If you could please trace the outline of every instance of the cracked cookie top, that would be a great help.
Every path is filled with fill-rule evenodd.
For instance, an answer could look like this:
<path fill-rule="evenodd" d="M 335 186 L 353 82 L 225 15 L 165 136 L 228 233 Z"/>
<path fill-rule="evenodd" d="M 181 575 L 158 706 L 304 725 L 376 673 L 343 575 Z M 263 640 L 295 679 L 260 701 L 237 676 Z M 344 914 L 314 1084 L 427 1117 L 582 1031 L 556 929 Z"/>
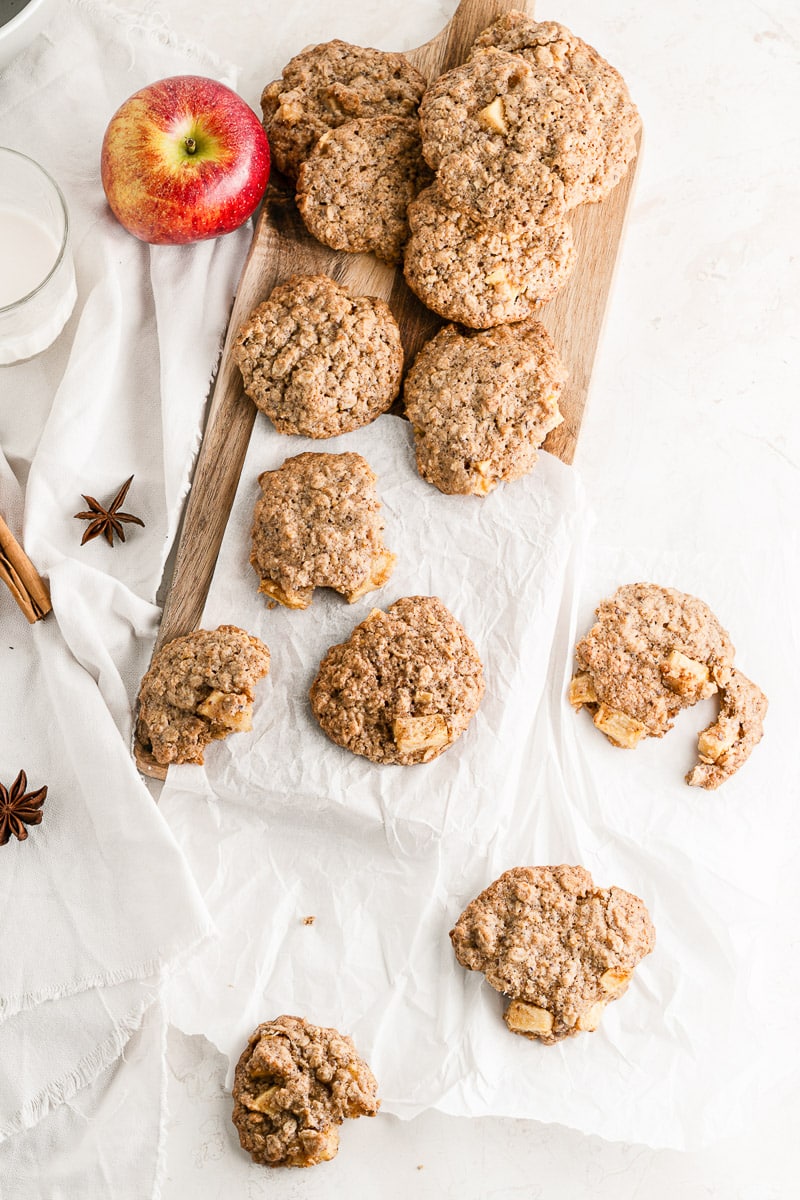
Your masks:
<path fill-rule="evenodd" d="M 239 332 L 232 351 L 243 376 L 246 393 L 281 433 L 326 438 L 361 427 L 389 409 L 399 391 L 403 360 L 399 329 L 387 304 L 376 297 L 353 296 L 327 276 L 295 275 L 275 288 L 268 299 L 254 310 Z"/>
<path fill-rule="evenodd" d="M 503 1017 L 511 1031 L 548 1044 L 598 1027 L 605 1006 L 626 992 L 635 966 L 655 947 L 655 932 L 643 900 L 619 888 L 597 889 L 589 873 L 580 866 L 515 867 L 502 875 L 466 907 L 450 934 L 456 957 L 465 968 L 482 972 L 492 987 L 512 999 Z"/>
<path fill-rule="evenodd" d="M 384 524 L 375 487 L 377 478 L 363 457 L 355 452 L 336 454 L 307 452 L 288 459 L 278 469 L 262 473 L 259 477 L 262 495 L 254 507 L 250 561 L 261 581 L 259 590 L 288 608 L 307 608 L 317 587 L 329 587 L 343 594 L 350 603 L 386 583 L 397 559 L 383 545 Z"/>
<path fill-rule="evenodd" d="M 137 741 L 162 765 L 174 763 L 203 763 L 204 749 L 211 741 L 224 738 L 231 732 L 250 731 L 255 685 L 269 671 L 270 653 L 263 643 L 236 626 L 223 625 L 215 630 L 198 630 L 168 642 L 157 651 L 140 687 L 138 701 Z"/>
<path fill-rule="evenodd" d="M 232 1092 L 234 1104 L 232 1118 L 242 1146 L 257 1163 L 269 1166 L 309 1167 L 333 1158 L 338 1151 L 339 1127 L 347 1117 L 374 1116 L 380 1107 L 376 1081 L 368 1065 L 358 1054 L 351 1038 L 332 1028 L 317 1026 L 299 1017 L 285 1015 L 259 1025 L 249 1039 L 236 1067 Z"/>
<path fill-rule="evenodd" d="M 328 738 L 344 747 L 375 762 L 407 765 L 428 762 L 446 750 L 464 732 L 478 708 L 484 692 L 483 670 L 477 651 L 461 625 L 437 597 L 418 596 L 399 599 L 385 612 L 375 608 L 354 630 L 347 641 L 331 647 L 323 659 L 310 691 L 311 709 Z"/>

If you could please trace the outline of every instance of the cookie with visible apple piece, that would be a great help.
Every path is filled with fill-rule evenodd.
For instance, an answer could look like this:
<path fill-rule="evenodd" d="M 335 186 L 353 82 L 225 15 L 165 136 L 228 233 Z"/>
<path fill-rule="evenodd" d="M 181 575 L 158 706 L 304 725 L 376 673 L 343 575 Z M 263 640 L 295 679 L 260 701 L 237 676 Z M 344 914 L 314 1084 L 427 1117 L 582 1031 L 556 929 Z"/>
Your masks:
<path fill-rule="evenodd" d="M 503 1017 L 510 1031 L 548 1045 L 598 1028 L 605 1007 L 626 992 L 637 964 L 655 948 L 655 930 L 643 900 L 619 888 L 598 889 L 584 867 L 561 865 L 510 868 L 468 905 L 449 934 L 457 960 L 465 969 L 481 971 L 494 989 L 511 999 Z"/>
<path fill-rule="evenodd" d="M 281 433 L 327 438 L 359 428 L 389 409 L 399 393 L 403 361 L 399 328 L 386 302 L 374 297 L 352 295 L 327 276 L 295 275 L 275 288 L 268 299 L 253 311 L 236 337 L 232 352 L 242 374 L 246 393 Z"/>

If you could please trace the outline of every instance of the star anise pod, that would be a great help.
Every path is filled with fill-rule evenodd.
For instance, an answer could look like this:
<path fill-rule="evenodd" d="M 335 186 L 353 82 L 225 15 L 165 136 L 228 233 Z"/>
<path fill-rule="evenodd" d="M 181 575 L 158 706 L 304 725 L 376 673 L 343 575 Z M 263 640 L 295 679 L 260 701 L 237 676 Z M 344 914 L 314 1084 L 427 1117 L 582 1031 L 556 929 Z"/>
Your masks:
<path fill-rule="evenodd" d="M 81 545 L 101 535 L 105 537 L 109 545 L 113 547 L 115 533 L 123 543 L 126 539 L 122 523 L 131 523 L 144 527 L 144 522 L 138 517 L 120 510 L 134 477 L 133 474 L 121 487 L 107 507 L 100 504 L 94 497 L 82 494 L 91 511 L 82 511 L 74 515 L 76 519 L 88 520 L 90 523 L 85 531 L 81 541 Z"/>
<path fill-rule="evenodd" d="M 42 809 L 48 790 L 46 786 L 32 792 L 27 792 L 27 777 L 24 770 L 20 770 L 16 779 L 9 789 L 0 783 L 0 845 L 5 845 L 13 834 L 20 842 L 28 837 L 27 825 L 39 825 L 42 820 Z"/>

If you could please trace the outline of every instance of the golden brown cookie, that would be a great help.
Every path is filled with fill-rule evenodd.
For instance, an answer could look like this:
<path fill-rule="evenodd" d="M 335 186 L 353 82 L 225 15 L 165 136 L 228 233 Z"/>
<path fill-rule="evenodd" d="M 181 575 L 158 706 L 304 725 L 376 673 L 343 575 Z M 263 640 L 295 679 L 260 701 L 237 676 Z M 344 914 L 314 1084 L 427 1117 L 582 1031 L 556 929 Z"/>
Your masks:
<path fill-rule="evenodd" d="M 465 969 L 481 971 L 492 987 L 511 999 L 503 1018 L 511 1031 L 548 1045 L 577 1034 L 597 1030 L 605 1006 L 625 993 L 637 964 L 655 948 L 655 932 L 643 900 L 619 888 L 597 889 L 589 873 L 583 867 L 562 865 L 551 867 L 521 867 L 508 870 L 466 907 L 450 934 L 456 957 Z"/>
<path fill-rule="evenodd" d="M 384 524 L 375 487 L 377 478 L 364 458 L 356 453 L 304 453 L 286 460 L 279 469 L 262 473 L 259 477 L 262 495 L 255 505 L 250 561 L 260 579 L 259 591 L 288 608 L 305 609 L 311 603 L 315 587 L 329 587 L 343 594 L 350 603 L 386 583 L 397 560 L 383 545 Z"/>
<path fill-rule="evenodd" d="M 138 700 L 137 742 L 162 765 L 177 763 L 204 763 L 204 749 L 211 741 L 227 737 L 231 732 L 250 731 L 256 682 L 269 673 L 270 652 L 262 642 L 235 626 L 223 625 L 214 630 L 199 630 L 166 643 L 154 655 L 150 668 L 142 679 Z"/>
<path fill-rule="evenodd" d="M 347 1117 L 374 1116 L 380 1107 L 376 1081 L 367 1063 L 360 1058 L 351 1039 L 332 1028 L 316 1026 L 299 1017 L 285 1015 L 259 1025 L 249 1039 L 236 1067 L 232 1092 L 234 1103 L 232 1118 L 242 1146 L 257 1163 L 269 1166 L 309 1167 L 334 1158 L 339 1148 L 339 1127 Z"/>
<path fill-rule="evenodd" d="M 447 326 L 421 349 L 406 379 L 404 393 L 406 411 L 414 429 L 417 465 L 421 476 L 444 492 L 485 496 L 502 481 L 511 481 L 529 473 L 537 460 L 537 450 L 550 430 L 562 421 L 557 401 L 568 374 L 547 332 L 539 322 L 531 322 L 469 334 L 452 325 Z"/>
<path fill-rule="evenodd" d="M 337 40 L 305 48 L 287 64 L 280 79 L 264 87 L 261 99 L 264 125 L 276 167 L 293 179 L 319 140 L 327 130 L 334 129 L 351 120 L 389 115 L 399 117 L 414 116 L 427 81 L 402 55 L 353 45 Z"/>
<path fill-rule="evenodd" d="M 385 612 L 375 608 L 345 642 L 331 647 L 324 657 L 310 691 L 311 709 L 326 734 L 336 743 L 375 762 L 408 765 L 431 761 L 453 744 L 466 729 L 479 706 L 484 690 L 483 670 L 476 649 L 458 621 L 437 597 L 418 596 L 399 599 Z"/>
<path fill-rule="evenodd" d="M 389 307 L 379 298 L 364 296 L 354 297 L 327 276 L 295 275 L 275 288 L 268 299 L 253 311 L 237 336 L 232 351 L 242 373 L 246 393 L 281 433 L 327 438 L 359 428 L 389 409 L 399 391 L 403 360 L 399 329 Z"/>

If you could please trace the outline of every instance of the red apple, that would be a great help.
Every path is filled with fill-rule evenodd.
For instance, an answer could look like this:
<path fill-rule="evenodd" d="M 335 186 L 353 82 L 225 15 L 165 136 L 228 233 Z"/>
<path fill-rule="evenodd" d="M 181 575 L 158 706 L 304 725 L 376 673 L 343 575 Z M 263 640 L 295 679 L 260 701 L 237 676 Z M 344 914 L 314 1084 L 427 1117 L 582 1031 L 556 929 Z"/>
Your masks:
<path fill-rule="evenodd" d="M 182 244 L 215 237 L 236 229 L 251 216 L 263 196 L 269 175 L 270 155 L 267 139 L 257 115 L 236 93 L 216 80 L 198 76 L 175 76 L 148 85 L 127 99 L 112 117 L 104 137 L 101 154 L 101 179 L 108 203 L 122 225 L 141 240 L 157 244 Z"/>

